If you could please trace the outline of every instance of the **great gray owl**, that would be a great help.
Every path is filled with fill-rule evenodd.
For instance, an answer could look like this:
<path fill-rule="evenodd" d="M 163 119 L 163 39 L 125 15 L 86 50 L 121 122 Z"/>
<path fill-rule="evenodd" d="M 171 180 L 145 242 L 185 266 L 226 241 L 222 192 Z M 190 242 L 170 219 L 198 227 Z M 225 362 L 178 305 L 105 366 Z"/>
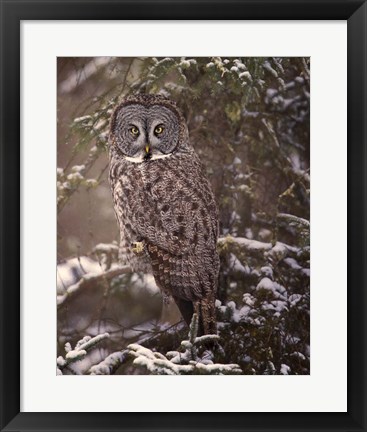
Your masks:
<path fill-rule="evenodd" d="M 219 259 L 216 247 L 218 231 L 218 213 L 212 189 L 204 174 L 200 160 L 190 144 L 188 130 L 183 115 L 174 102 L 162 96 L 141 94 L 127 97 L 114 111 L 111 118 L 109 140 L 109 152 L 110 158 L 109 177 L 112 190 L 115 211 L 120 229 L 120 258 L 126 257 L 134 271 L 151 271 L 157 284 L 164 295 L 173 297 L 188 325 L 195 311 L 199 318 L 199 333 L 216 333 L 215 302 L 219 269 Z"/>

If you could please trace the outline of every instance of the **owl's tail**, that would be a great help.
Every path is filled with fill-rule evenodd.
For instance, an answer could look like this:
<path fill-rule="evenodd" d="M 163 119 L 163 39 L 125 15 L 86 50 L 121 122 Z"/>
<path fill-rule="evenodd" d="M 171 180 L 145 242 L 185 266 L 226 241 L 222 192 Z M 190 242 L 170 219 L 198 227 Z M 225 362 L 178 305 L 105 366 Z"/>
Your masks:
<path fill-rule="evenodd" d="M 194 311 L 198 315 L 199 319 L 199 323 L 198 336 L 206 334 L 216 334 L 217 332 L 215 309 L 215 299 L 209 298 L 199 299 L 193 302 L 179 298 L 174 296 L 174 299 L 181 313 L 181 314 L 188 326 L 190 325 Z"/>
<path fill-rule="evenodd" d="M 209 334 L 217 334 L 216 314 L 215 305 L 215 299 L 212 293 L 205 297 L 199 300 L 194 301 L 193 305 L 194 311 L 199 317 L 199 329 L 200 335 Z"/>

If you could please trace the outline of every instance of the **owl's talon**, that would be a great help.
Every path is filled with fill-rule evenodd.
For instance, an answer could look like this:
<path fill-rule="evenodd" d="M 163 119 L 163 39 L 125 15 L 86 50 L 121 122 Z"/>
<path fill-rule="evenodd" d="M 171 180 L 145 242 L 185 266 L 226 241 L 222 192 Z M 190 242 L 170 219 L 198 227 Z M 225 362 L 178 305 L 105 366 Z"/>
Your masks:
<path fill-rule="evenodd" d="M 144 243 L 142 242 L 133 242 L 132 245 L 133 246 L 132 249 L 133 252 L 138 255 L 139 254 L 143 252 L 144 248 Z"/>

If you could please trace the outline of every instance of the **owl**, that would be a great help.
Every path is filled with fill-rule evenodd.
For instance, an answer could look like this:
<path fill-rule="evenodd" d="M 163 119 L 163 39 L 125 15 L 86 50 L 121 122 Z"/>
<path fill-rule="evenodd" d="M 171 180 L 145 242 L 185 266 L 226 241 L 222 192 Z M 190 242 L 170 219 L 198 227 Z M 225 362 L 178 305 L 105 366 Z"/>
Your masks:
<path fill-rule="evenodd" d="M 187 125 L 181 112 L 173 101 L 159 95 L 140 94 L 128 97 L 117 106 L 111 117 L 109 137 L 109 177 L 116 215 L 120 231 L 120 258 L 125 259 L 134 271 L 152 272 L 156 282 L 165 297 L 174 299 L 185 321 L 189 324 L 195 312 L 199 318 L 199 334 L 216 333 L 215 302 L 219 269 L 219 258 L 216 247 L 218 232 L 218 211 L 211 185 L 205 175 L 202 164 L 190 143 Z"/>

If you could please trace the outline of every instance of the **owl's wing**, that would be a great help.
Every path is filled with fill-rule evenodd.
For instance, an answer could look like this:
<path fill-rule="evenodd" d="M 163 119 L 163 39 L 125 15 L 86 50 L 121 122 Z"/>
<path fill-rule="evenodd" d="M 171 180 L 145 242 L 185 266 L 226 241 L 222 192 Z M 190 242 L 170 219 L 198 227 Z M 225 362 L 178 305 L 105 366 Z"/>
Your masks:
<path fill-rule="evenodd" d="M 174 255 L 181 255 L 189 252 L 194 245 L 195 239 L 195 215 L 190 212 L 187 205 L 178 203 L 176 199 L 169 200 L 169 196 L 162 191 L 155 188 L 155 195 L 145 194 L 143 198 L 138 190 L 133 191 L 126 209 L 126 213 L 131 221 L 132 225 L 139 236 L 147 242 L 171 253 Z M 143 208 L 139 205 L 134 205 L 142 201 L 144 204 Z"/>
<path fill-rule="evenodd" d="M 129 190 L 129 197 L 125 209 L 128 217 L 131 221 L 135 231 L 147 242 L 160 248 L 174 255 L 184 255 L 194 248 L 202 234 L 200 227 L 204 221 L 211 232 L 210 238 L 217 238 L 217 226 L 216 217 L 212 217 L 217 208 L 208 181 L 202 177 L 201 171 L 195 171 L 190 179 L 184 165 L 177 169 L 173 169 L 158 165 L 158 160 L 155 164 L 156 170 L 150 170 L 141 181 L 134 184 L 138 186 Z"/>

